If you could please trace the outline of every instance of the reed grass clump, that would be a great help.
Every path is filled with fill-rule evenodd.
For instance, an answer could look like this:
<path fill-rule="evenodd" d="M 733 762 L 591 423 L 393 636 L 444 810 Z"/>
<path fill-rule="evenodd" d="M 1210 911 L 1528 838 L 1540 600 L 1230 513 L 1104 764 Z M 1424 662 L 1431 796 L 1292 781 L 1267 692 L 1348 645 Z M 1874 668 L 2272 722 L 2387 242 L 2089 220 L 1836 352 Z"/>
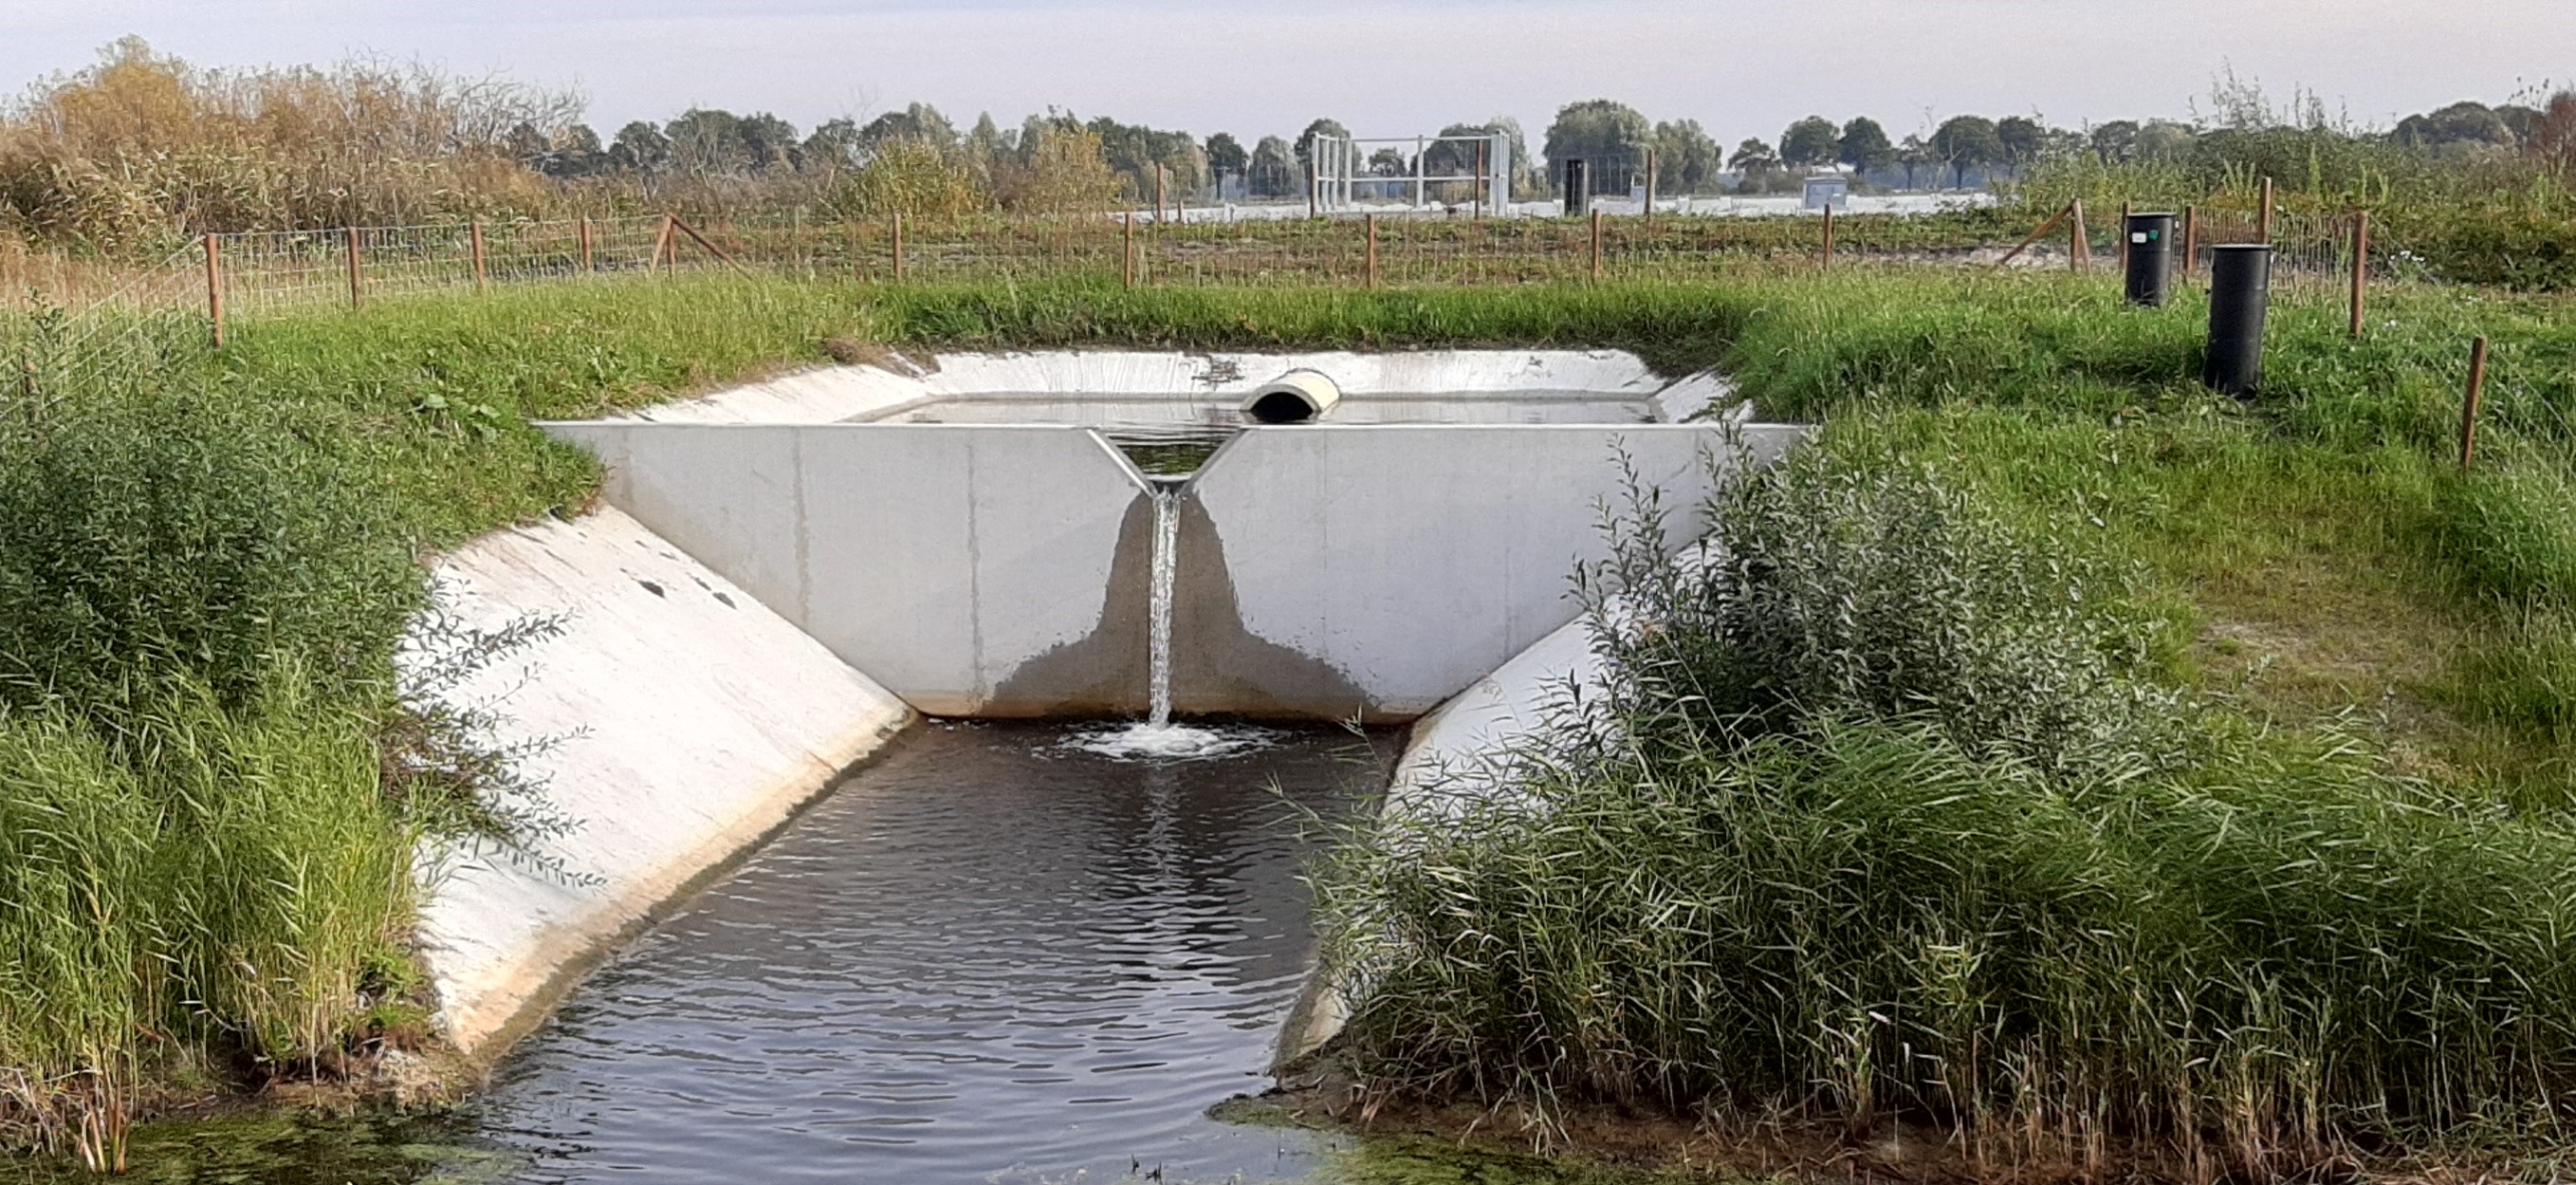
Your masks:
<path fill-rule="evenodd" d="M 1719 496 L 1709 508 L 1720 553 L 1667 564 L 1634 509 L 1592 587 L 1604 685 L 1504 766 L 1512 794 L 1458 783 L 1355 828 L 1319 876 L 1331 975 L 1354 1007 L 1348 1051 L 1384 1087 L 1541 1101 L 1603 1100 L 1750 1120 L 1927 1123 L 1985 1167 L 2064 1166 L 2202 1181 L 2308 1172 L 2467 1131 L 2556 1132 L 2576 1075 L 2576 828 L 2396 772 L 2367 744 L 2337 729 L 2279 730 L 2157 680 L 2152 626 L 2113 564 L 2075 538 L 2032 534 L 1926 472 L 1865 468 L 1830 432 L 1826 443 Z"/>

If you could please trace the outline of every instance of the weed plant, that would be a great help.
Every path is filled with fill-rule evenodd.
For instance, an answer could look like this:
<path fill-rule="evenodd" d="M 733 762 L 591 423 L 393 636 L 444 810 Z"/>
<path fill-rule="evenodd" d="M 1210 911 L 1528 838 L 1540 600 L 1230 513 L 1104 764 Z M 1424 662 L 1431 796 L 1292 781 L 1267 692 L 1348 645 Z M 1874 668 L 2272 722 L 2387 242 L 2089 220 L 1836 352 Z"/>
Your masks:
<path fill-rule="evenodd" d="M 2283 732 L 2153 680 L 2156 618 L 2080 540 L 2025 533 L 1939 481 L 1831 443 L 1723 493 L 1709 509 L 1723 553 L 1676 567 L 1652 546 L 1651 510 L 1629 520 L 1593 590 L 1604 690 L 1517 763 L 1520 793 L 1387 813 L 1352 836 L 1321 876 L 1332 975 L 1356 1008 L 1348 1035 L 1362 1063 L 1395 1088 L 1700 1108 L 1725 1120 L 1910 1118 L 1944 1128 L 1984 1164 L 2103 1167 L 2110 1156 L 2191 1180 L 2303 1172 L 2468 1127 L 2516 1123 L 2553 1131 L 2576 1066 L 2576 989 L 2565 939 L 2576 894 L 2576 830 L 2398 774 L 2361 742 L 2329 731 Z"/>

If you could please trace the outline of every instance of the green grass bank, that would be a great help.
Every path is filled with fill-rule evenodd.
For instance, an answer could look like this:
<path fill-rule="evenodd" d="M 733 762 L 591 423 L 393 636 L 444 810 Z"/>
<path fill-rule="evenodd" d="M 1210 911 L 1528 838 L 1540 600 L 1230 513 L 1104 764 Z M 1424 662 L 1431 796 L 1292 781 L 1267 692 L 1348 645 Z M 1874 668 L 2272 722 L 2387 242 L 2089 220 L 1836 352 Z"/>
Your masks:
<path fill-rule="evenodd" d="M 2437 852 L 2546 851 L 2565 833 L 2576 678 L 2576 457 L 2563 411 L 2576 394 L 2576 320 L 2553 298 L 2434 286 L 2383 291 L 2364 341 L 2345 339 L 2339 305 L 2291 303 L 2276 311 L 2269 388 L 2251 405 L 2208 399 L 2194 388 L 2202 306 L 2130 312 L 2102 279 L 1869 272 L 1736 283 L 1356 292 L 990 284 L 896 288 L 709 276 L 516 288 L 238 324 L 220 356 L 174 346 L 0 408 L 0 813 L 0 942 L 23 956 L 0 968 L 0 1110 L 13 1136 L 62 1146 L 112 1144 L 113 1116 L 188 1092 L 334 1073 L 417 1039 L 421 1020 L 406 944 L 410 849 L 423 838 L 500 837 L 545 818 L 397 680 L 391 658 L 428 555 L 504 523 L 586 507 L 598 477 L 588 458 L 545 441 L 529 420 L 588 415 L 885 346 L 994 349 L 1094 345 L 1197 348 L 1622 347 L 1671 372 L 1722 365 L 1769 416 L 1827 421 L 1834 454 L 1860 471 L 1925 472 L 1967 520 L 2049 538 L 2126 574 L 2113 604 L 2128 685 L 2221 704 L 2194 720 L 2214 737 L 2276 737 L 2306 765 L 2212 765 L 2276 806 L 2312 784 L 2357 815 L 2431 810 L 2441 825 L 2358 834 L 2425 869 L 2422 891 L 2454 892 Z M 2465 475 L 2445 459 L 2469 335 L 2496 341 L 2484 461 Z M 1982 788 L 1991 754 L 1951 754 L 1894 717 L 1799 739 L 1868 741 Z M 2061 923 L 2128 927 L 2178 986 L 2222 966 L 2211 951 L 2113 910 Z M 1762 785 L 1867 767 L 1847 752 L 1724 749 L 1710 786 L 1757 756 Z M 1677 992 L 1697 983 L 1643 947 L 1587 953 Z M 1443 1089 L 1561 1088 L 1496 1060 L 1493 1074 L 1420 1078 Z M 1721 1071 L 1666 1050 L 1675 1102 Z M 2230 869 L 2172 862 L 2135 873 L 2141 884 L 2189 883 Z M 2292 906 L 2246 897 L 2237 922 L 2260 929 Z M 2469 939 L 2508 937 L 2465 913 L 2445 921 Z M 1858 901 L 1852 926 L 1900 924 Z"/>

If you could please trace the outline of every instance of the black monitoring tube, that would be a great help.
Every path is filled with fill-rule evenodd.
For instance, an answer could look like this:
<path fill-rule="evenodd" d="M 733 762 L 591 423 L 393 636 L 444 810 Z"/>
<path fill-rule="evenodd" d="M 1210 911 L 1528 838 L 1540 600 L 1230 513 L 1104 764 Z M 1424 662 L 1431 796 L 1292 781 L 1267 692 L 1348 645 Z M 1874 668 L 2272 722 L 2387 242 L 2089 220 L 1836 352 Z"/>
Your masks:
<path fill-rule="evenodd" d="M 2133 305 L 2143 307 L 2162 307 L 2169 297 L 2172 269 L 2173 236 L 2176 217 L 2170 213 L 2132 213 L 2126 221 L 2126 300 Z"/>
<path fill-rule="evenodd" d="M 2209 337 L 2203 379 L 2208 387 L 2239 398 L 2253 394 L 2262 381 L 2262 349 L 2273 251 L 2269 244 L 2225 244 L 2213 248 Z"/>

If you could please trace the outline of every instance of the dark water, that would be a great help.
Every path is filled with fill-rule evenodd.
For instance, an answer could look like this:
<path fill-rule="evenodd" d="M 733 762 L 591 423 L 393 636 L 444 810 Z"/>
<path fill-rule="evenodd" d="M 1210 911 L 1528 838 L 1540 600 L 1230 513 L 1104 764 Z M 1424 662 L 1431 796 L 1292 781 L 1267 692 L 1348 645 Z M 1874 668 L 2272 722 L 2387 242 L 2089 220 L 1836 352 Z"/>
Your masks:
<path fill-rule="evenodd" d="M 1278 734 L 1266 749 L 1173 765 L 1127 763 L 1070 749 L 1057 727 L 930 725 L 902 739 L 745 864 L 603 968 L 516 1054 L 468 1115 L 316 1139 L 310 1130 L 260 1148 L 266 1170 L 244 1177 L 223 1170 L 219 1148 L 192 1154 L 204 1167 L 168 1180 L 643 1182 L 797 1181 L 912 1182 L 1116 1181 L 1161 1170 L 1161 1181 L 1294 1179 L 1317 1167 L 1321 1136 L 1220 1123 L 1208 1107 L 1269 1085 L 1263 1072 L 1311 958 L 1300 809 L 1332 815 L 1382 778 L 1384 747 L 1338 732 Z"/>

